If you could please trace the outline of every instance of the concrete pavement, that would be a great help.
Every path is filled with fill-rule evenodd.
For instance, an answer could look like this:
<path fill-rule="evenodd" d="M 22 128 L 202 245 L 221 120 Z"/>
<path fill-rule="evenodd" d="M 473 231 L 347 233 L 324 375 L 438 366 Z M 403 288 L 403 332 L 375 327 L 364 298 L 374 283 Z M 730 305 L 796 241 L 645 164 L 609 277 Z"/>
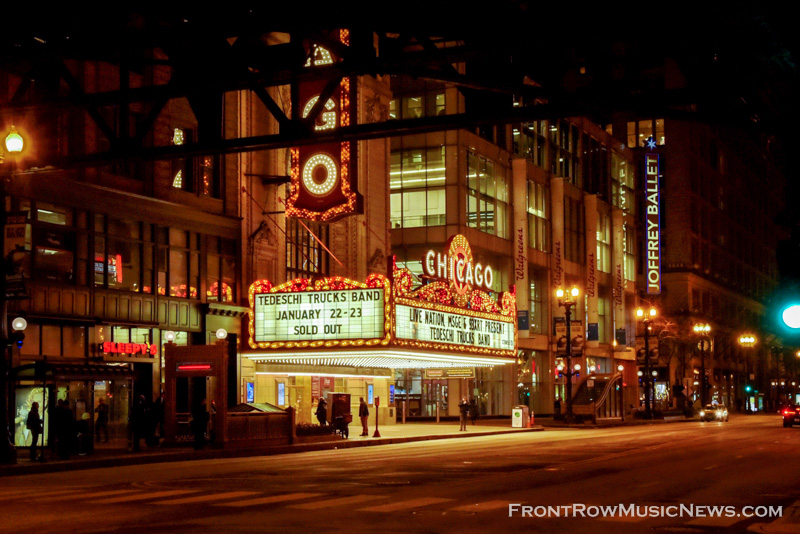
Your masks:
<path fill-rule="evenodd" d="M 374 425 L 370 427 L 370 435 L 366 437 L 357 436 L 361 426 L 351 423 L 349 439 L 340 439 L 316 442 L 299 439 L 296 444 L 242 449 L 219 449 L 207 447 L 196 451 L 190 445 L 179 447 L 148 447 L 143 444 L 139 452 L 131 452 L 120 443 L 117 447 L 99 447 L 85 456 L 73 455 L 68 459 L 60 459 L 50 448 L 46 449 L 44 462 L 29 461 L 27 449 L 18 449 L 17 465 L 0 465 L 0 477 L 5 476 L 154 463 L 178 461 L 274 455 L 310 451 L 336 449 L 404 443 L 417 441 L 474 437 L 510 433 L 543 431 L 541 424 L 530 428 L 511 428 L 510 419 L 479 419 L 475 425 L 469 424 L 467 431 L 459 431 L 459 421 L 396 424 L 379 427 L 380 437 L 374 437 L 375 429 Z"/>

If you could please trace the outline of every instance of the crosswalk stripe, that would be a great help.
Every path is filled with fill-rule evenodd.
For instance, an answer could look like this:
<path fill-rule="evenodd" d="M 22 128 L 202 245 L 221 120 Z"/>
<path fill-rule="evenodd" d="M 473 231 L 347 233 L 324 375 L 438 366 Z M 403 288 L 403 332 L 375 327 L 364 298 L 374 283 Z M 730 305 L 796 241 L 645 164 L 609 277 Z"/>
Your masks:
<path fill-rule="evenodd" d="M 64 495 L 52 498 L 52 499 L 71 500 L 83 499 L 99 497 L 99 498 L 117 496 L 124 494 L 136 493 L 140 493 L 142 490 L 130 489 L 122 489 L 120 490 L 110 490 L 87 493 L 82 493 L 78 492 L 72 495 Z M 48 498 L 42 500 L 52 500 Z"/>
<path fill-rule="evenodd" d="M 365 502 L 373 500 L 385 498 L 385 496 L 379 495 L 357 495 L 353 496 L 312 502 L 288 506 L 287 508 L 306 509 L 317 509 Z"/>
<path fill-rule="evenodd" d="M 268 497 L 218 504 L 215 506 L 240 507 L 244 507 L 275 503 L 308 498 L 319 496 L 319 493 L 292 493 L 290 494 L 276 495 Z"/>
<path fill-rule="evenodd" d="M 451 511 L 478 512 L 493 510 L 503 508 L 508 508 L 509 502 L 507 501 L 489 501 L 487 502 L 479 503 L 452 508 Z"/>
<path fill-rule="evenodd" d="M 257 494 L 259 492 L 247 491 L 232 491 L 229 492 L 180 498 L 168 500 L 164 500 L 152 503 L 158 505 L 177 505 L 199 503 L 234 498 L 250 496 Z"/>
<path fill-rule="evenodd" d="M 94 504 L 115 504 L 119 503 L 143 500 L 155 499 L 196 492 L 198 490 L 165 490 L 167 491 L 153 492 L 147 492 L 130 495 L 121 496 L 113 498 L 94 501 Z"/>
<path fill-rule="evenodd" d="M 22 498 L 26 499 L 37 500 L 72 494 L 78 490 L 74 489 L 69 489 L 67 490 L 61 490 L 40 492 L 34 491 L 17 493 L 12 495 L 12 494 L 4 492 L 3 497 L 5 499 L 18 499 Z"/>
<path fill-rule="evenodd" d="M 454 500 L 447 498 L 418 498 L 420 499 L 415 499 L 398 502 L 359 509 L 359 511 L 380 512 L 389 512 L 425 506 L 441 503 Z"/>
<path fill-rule="evenodd" d="M 728 527 L 747 518 L 739 517 L 699 517 L 701 518 L 696 518 L 686 523 L 686 525 L 698 526 L 721 527 Z"/>

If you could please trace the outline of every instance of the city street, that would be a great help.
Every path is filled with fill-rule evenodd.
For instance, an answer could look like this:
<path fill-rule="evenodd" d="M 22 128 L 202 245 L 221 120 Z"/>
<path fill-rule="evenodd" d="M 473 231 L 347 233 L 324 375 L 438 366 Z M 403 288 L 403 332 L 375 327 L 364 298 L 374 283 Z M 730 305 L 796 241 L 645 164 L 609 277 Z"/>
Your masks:
<path fill-rule="evenodd" d="M 539 432 L 432 441 L 266 457 L 170 463 L 0 478 L 2 532 L 172 532 L 479 532 L 520 530 L 558 532 L 711 532 L 726 528 L 733 531 L 800 532 L 800 512 L 792 506 L 800 499 L 800 428 L 782 428 L 780 417 L 736 415 L 727 423 L 673 423 L 599 429 L 549 429 Z M 562 517 L 542 517 L 544 508 L 524 518 L 521 507 L 581 505 L 667 506 L 678 504 L 732 506 L 732 517 Z M 783 517 L 748 518 L 740 515 L 746 506 L 783 506 Z M 508 517 L 511 503 L 518 504 L 513 517 Z"/>

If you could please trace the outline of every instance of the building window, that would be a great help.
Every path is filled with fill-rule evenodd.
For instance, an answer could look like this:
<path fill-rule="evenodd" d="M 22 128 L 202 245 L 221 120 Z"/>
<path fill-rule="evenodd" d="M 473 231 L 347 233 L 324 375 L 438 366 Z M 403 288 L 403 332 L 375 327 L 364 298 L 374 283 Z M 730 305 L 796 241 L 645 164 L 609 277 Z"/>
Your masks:
<path fill-rule="evenodd" d="M 512 130 L 514 153 L 519 156 L 523 157 L 541 168 L 545 168 L 545 164 L 546 126 L 546 121 L 536 121 L 515 126 Z"/>
<path fill-rule="evenodd" d="M 531 333 L 545 334 L 547 331 L 547 305 L 548 307 L 547 297 L 548 293 L 547 288 L 547 271 L 543 269 L 536 269 L 532 268 L 530 272 L 530 312 L 529 325 Z"/>
<path fill-rule="evenodd" d="M 537 250 L 544 252 L 548 252 L 549 248 L 549 219 L 547 207 L 547 201 L 549 197 L 549 192 L 547 187 L 542 184 L 534 182 L 528 182 L 527 201 L 529 246 Z"/>
<path fill-rule="evenodd" d="M 632 168 L 627 161 L 617 154 L 612 153 L 611 162 L 612 204 L 622 210 L 624 214 L 635 214 L 634 187 L 634 178 Z"/>
<path fill-rule="evenodd" d="M 85 274 L 87 254 L 86 234 L 75 227 L 75 212 L 71 209 L 40 202 L 30 203 L 22 200 L 21 211 L 27 211 L 31 222 L 31 235 L 26 234 L 25 250 L 32 250 L 32 266 L 25 254 L 14 255 L 15 267 L 21 270 L 24 276 L 34 275 L 38 279 L 60 283 L 73 284 L 86 284 Z M 84 212 L 80 212 L 79 222 L 85 216 Z"/>
<path fill-rule="evenodd" d="M 582 159 L 581 171 L 584 187 L 587 192 L 596 194 L 601 198 L 607 201 L 609 193 L 609 184 L 608 153 L 607 148 L 594 138 L 588 135 L 582 135 Z"/>
<path fill-rule="evenodd" d="M 220 191 L 218 173 L 215 163 L 215 157 L 210 155 L 197 158 L 178 158 L 171 161 L 171 184 L 173 188 L 196 193 L 200 195 L 215 198 L 220 198 Z M 184 128 L 173 128 L 171 141 L 174 146 L 181 146 L 195 142 L 193 130 Z"/>
<path fill-rule="evenodd" d="M 564 253 L 566 260 L 578 263 L 583 263 L 585 255 L 584 236 L 584 215 L 583 206 L 580 201 L 566 197 L 564 203 L 565 252 Z"/>
<path fill-rule="evenodd" d="M 314 275 L 326 275 L 328 268 L 327 254 L 321 245 L 301 223 L 298 219 L 287 219 L 286 263 L 287 278 L 308 278 Z M 319 224 L 313 224 L 309 222 L 306 226 L 328 247 L 328 226 Z"/>
<path fill-rule="evenodd" d="M 192 191 L 193 179 L 191 172 L 191 159 L 185 158 L 178 158 L 171 161 L 172 188 L 188 191 Z M 171 143 L 176 146 L 182 146 L 191 143 L 192 130 L 181 128 L 173 128 Z"/>
<path fill-rule="evenodd" d="M 576 175 L 575 170 L 578 160 L 576 155 L 578 134 L 576 128 L 568 123 L 563 121 L 554 121 L 549 124 L 550 144 L 551 148 L 550 171 L 556 177 L 570 178 L 570 182 L 577 186 L 581 186 L 580 181 Z"/>
<path fill-rule="evenodd" d="M 598 341 L 601 343 L 606 343 L 609 339 L 609 330 L 611 326 L 611 300 L 608 295 L 608 291 L 603 288 L 601 288 L 597 306 L 598 306 Z"/>
<path fill-rule="evenodd" d="M 143 251 L 145 247 L 150 249 L 147 258 L 152 260 L 152 243 L 144 243 L 143 238 L 144 234 L 141 223 L 137 222 L 110 218 L 97 214 L 95 218 L 95 241 L 94 282 L 95 286 L 138 292 L 142 291 L 146 285 L 149 290 L 152 286 L 152 268 L 145 270 L 150 279 L 144 284 L 143 279 Z"/>
<path fill-rule="evenodd" d="M 624 260 L 624 279 L 630 281 L 635 281 L 636 272 L 635 259 L 635 243 L 634 234 L 636 233 L 625 224 L 623 224 L 623 238 Z"/>
<path fill-rule="evenodd" d="M 597 267 L 598 271 L 607 273 L 611 272 L 611 219 L 609 215 L 602 213 L 598 215 L 597 244 Z"/>
<path fill-rule="evenodd" d="M 508 184 L 505 170 L 484 157 L 468 152 L 467 179 L 467 225 L 493 235 L 508 239 Z"/>
<path fill-rule="evenodd" d="M 206 280 L 206 296 L 208 302 L 235 302 L 236 294 L 236 241 L 214 236 L 206 236 L 206 261 L 207 265 Z"/>
<path fill-rule="evenodd" d="M 648 120 L 633 121 L 627 122 L 627 142 L 629 148 L 640 148 L 645 147 L 646 143 L 651 136 L 658 145 L 665 145 L 665 136 L 664 119 L 646 119 Z"/>
<path fill-rule="evenodd" d="M 192 232 L 188 232 L 181 229 L 170 228 L 168 233 L 169 239 L 169 296 L 198 299 L 199 275 L 199 252 L 197 246 L 197 235 Z"/>
<path fill-rule="evenodd" d="M 417 88 L 413 93 L 391 100 L 389 108 L 389 119 L 410 119 L 441 115 L 445 113 L 445 104 L 446 102 L 444 89 L 440 87 L 434 88 Z M 402 87 L 397 91 L 403 91 Z"/>
<path fill-rule="evenodd" d="M 390 219 L 392 228 L 406 228 L 444 225 L 446 221 L 445 166 L 445 146 L 434 148 L 397 151 L 391 154 L 390 184 L 391 198 L 391 210 Z"/>

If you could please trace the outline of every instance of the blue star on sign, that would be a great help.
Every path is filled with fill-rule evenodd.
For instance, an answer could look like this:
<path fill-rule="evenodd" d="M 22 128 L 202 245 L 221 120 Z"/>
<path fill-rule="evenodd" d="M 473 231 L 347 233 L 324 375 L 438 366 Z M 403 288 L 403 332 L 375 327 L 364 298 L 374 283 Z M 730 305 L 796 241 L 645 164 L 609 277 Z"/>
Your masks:
<path fill-rule="evenodd" d="M 656 147 L 656 143 L 652 136 L 648 138 L 646 142 L 646 146 L 647 148 L 652 150 L 653 149 Z"/>

